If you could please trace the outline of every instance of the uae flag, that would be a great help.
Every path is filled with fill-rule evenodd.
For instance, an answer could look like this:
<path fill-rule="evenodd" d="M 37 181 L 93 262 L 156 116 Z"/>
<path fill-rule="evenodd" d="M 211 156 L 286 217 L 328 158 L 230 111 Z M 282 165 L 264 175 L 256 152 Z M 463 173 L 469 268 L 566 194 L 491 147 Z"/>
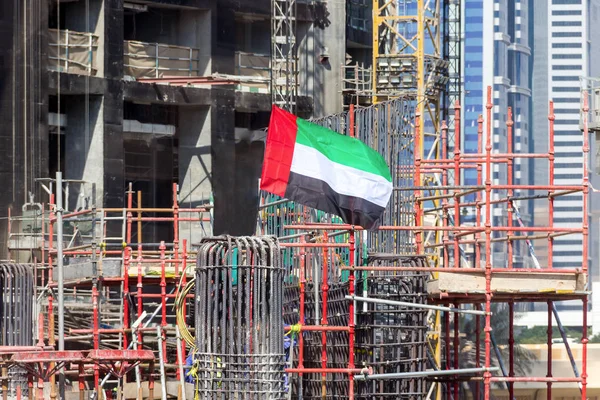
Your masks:
<path fill-rule="evenodd" d="M 260 187 L 263 190 L 313 208 L 340 216 L 345 223 L 360 226 L 366 229 L 373 229 L 379 225 L 379 220 L 389 201 L 393 188 L 389 169 L 384 159 L 375 151 L 357 139 L 342 135 L 299 118 L 273 105 L 267 137 Z"/>

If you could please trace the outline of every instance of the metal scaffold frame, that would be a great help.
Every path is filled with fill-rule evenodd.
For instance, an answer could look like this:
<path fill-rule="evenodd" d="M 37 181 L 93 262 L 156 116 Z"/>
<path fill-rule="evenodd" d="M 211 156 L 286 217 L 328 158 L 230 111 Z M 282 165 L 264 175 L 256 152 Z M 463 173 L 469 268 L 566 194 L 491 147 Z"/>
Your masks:
<path fill-rule="evenodd" d="M 504 390 L 513 398 L 516 384 L 528 382 L 545 383 L 550 397 L 555 383 L 578 384 L 582 400 L 587 397 L 587 305 L 588 250 L 585 246 L 581 261 L 570 269 L 552 266 L 554 238 L 580 234 L 586 243 L 589 233 L 587 214 L 589 134 L 587 117 L 583 119 L 583 181 L 565 185 L 555 183 L 554 136 L 555 117 L 552 102 L 549 108 L 548 154 L 516 153 L 511 139 L 512 109 L 507 110 L 506 126 L 509 133 L 506 153 L 492 153 L 492 91 L 488 87 L 485 119 L 482 114 L 478 121 L 478 148 L 474 153 L 461 149 L 460 107 L 455 107 L 455 148 L 452 156 L 447 152 L 449 129 L 442 120 L 439 131 L 441 155 L 436 158 L 422 158 L 422 121 L 419 113 L 411 121 L 412 100 L 400 98 L 321 119 L 315 122 L 364 141 L 383 155 L 391 169 L 395 193 L 378 229 L 370 232 L 343 223 L 337 218 L 282 199 L 262 204 L 259 225 L 265 235 L 276 232 L 282 252 L 276 263 L 264 263 L 266 255 L 254 259 L 261 246 L 237 254 L 216 252 L 221 261 L 207 261 L 204 266 L 224 271 L 231 259 L 258 291 L 237 292 L 247 301 L 251 293 L 263 293 L 288 323 L 277 333 L 252 332 L 255 338 L 268 336 L 271 346 L 259 356 L 282 356 L 279 349 L 287 347 L 284 389 L 276 385 L 278 396 L 303 392 L 303 399 L 339 396 L 350 399 L 397 398 L 395 390 L 422 399 L 429 395 L 447 399 L 462 399 L 463 379 L 474 382 L 474 399 L 490 400 L 493 390 Z M 159 363 L 164 397 L 166 378 L 183 378 L 183 363 L 194 347 L 192 316 L 197 314 L 192 293 L 196 255 L 179 236 L 179 223 L 208 221 L 208 207 L 196 209 L 180 208 L 175 185 L 171 208 L 134 207 L 132 189 L 127 192 L 125 208 L 95 208 L 61 212 L 64 223 L 91 223 L 91 241 L 81 244 L 69 243 L 63 248 L 65 274 L 72 263 L 83 270 L 85 261 L 93 266 L 90 276 L 64 278 L 65 308 L 74 303 L 85 308 L 82 316 L 88 326 L 69 326 L 76 308 L 65 313 L 65 341 L 71 349 L 57 352 L 55 317 L 58 284 L 53 273 L 57 265 L 57 206 L 52 192 L 49 205 L 40 204 L 42 261 L 35 264 L 38 297 L 34 345 L 0 346 L 0 368 L 25 370 L 29 397 L 43 398 L 44 382 L 51 382 L 51 397 L 56 398 L 55 374 L 61 369 L 83 396 L 87 384 L 95 392 L 116 388 L 125 391 L 125 378 L 138 390 L 154 392 L 154 362 Z M 518 302 L 540 302 L 548 305 L 547 375 L 543 376 L 517 375 L 513 309 Z M 582 301 L 582 349 L 576 359 L 563 335 L 564 344 L 574 363 L 574 376 L 559 376 L 552 370 L 554 301 L 573 300 Z M 574 193 L 583 193 L 581 223 L 566 227 L 554 225 L 554 199 Z M 542 159 L 548 162 L 549 180 L 546 184 L 515 185 L 515 159 Z M 536 268 L 517 268 L 513 263 L 514 243 L 526 240 L 533 255 L 533 241 L 547 242 L 547 265 L 536 264 Z M 172 222 L 173 240 L 150 243 L 132 243 L 135 224 Z M 532 197 L 548 203 L 548 223 L 544 226 L 525 226 L 518 213 L 518 202 Z M 463 368 L 461 317 L 466 314 L 477 322 L 473 342 L 475 366 Z M 503 342 L 493 336 L 492 304 L 502 304 L 509 309 L 509 337 Z M 214 315 L 234 299 L 230 294 L 226 300 L 205 281 L 206 305 Z M 216 392 L 230 373 L 242 374 L 237 366 L 215 361 L 217 370 L 209 372 Z M 284 288 L 257 284 L 252 274 L 270 274 L 274 266 L 283 277 Z M 509 264 L 493 265 L 492 244 L 503 246 Z M 474 225 L 462 225 L 458 217 L 466 208 L 477 209 Z M 507 167 L 506 182 L 493 182 L 491 172 L 497 164 Z M 493 225 L 492 208 L 500 208 L 508 217 L 506 226 Z M 460 171 L 476 170 L 477 184 L 463 185 Z M 370 342 L 382 331 L 395 335 L 391 343 Z M 268 307 L 257 313 L 263 322 L 280 316 Z M 215 274 L 211 276 L 233 292 L 233 274 L 224 280 Z M 112 326 L 102 326 L 115 308 L 121 318 Z M 438 339 L 427 336 L 428 326 L 439 327 Z M 503 360 L 497 346 L 507 346 L 508 360 Z M 585 92 L 581 111 L 586 116 L 589 108 Z M 245 346 L 238 346 L 236 357 L 245 358 Z M 111 261 L 120 267 L 115 274 L 108 273 Z M 410 322 L 396 325 L 394 313 Z M 190 347 L 174 345 L 181 336 Z M 409 332 L 411 340 L 393 341 Z M 376 349 L 377 357 L 362 352 L 366 349 Z M 235 323 L 221 317 L 220 323 Z M 427 177 L 438 177 L 424 184 Z M 115 228 L 105 226 L 113 220 Z"/>
<path fill-rule="evenodd" d="M 445 115 L 449 130 L 448 145 L 450 149 L 453 149 L 454 143 L 454 138 L 452 133 L 454 128 L 454 105 L 462 103 L 462 81 L 461 77 L 462 73 L 461 58 L 462 51 L 461 0 L 444 0 L 445 13 L 444 36 L 445 57 L 448 61 L 448 79 L 447 96 L 444 96 L 445 103 L 442 109 Z"/>
<path fill-rule="evenodd" d="M 582 235 L 584 242 L 588 239 L 587 198 L 589 190 L 587 163 L 589 148 L 587 121 L 583 121 L 583 182 L 560 186 L 554 182 L 554 114 L 552 102 L 549 107 L 549 152 L 545 154 L 516 153 L 510 138 L 506 153 L 492 153 L 492 92 L 488 87 L 485 120 L 482 114 L 478 121 L 478 150 L 471 153 L 460 148 L 461 129 L 460 106 L 456 104 L 454 133 L 456 140 L 453 156 L 448 151 L 449 128 L 443 120 L 439 132 L 441 153 L 438 158 L 421 158 L 421 117 L 417 114 L 407 143 L 413 156 L 410 165 L 401 165 L 398 158 L 389 159 L 390 147 L 382 145 L 381 132 L 388 132 L 390 143 L 396 143 L 403 134 L 387 111 L 410 107 L 410 101 L 400 99 L 314 121 L 344 134 L 357 136 L 377 149 L 389 162 L 396 188 L 390 204 L 411 204 L 413 218 L 401 223 L 382 224 L 376 232 L 363 232 L 360 228 L 339 223 L 334 216 L 323 215 L 283 199 L 273 202 L 264 201 L 259 225 L 267 232 L 278 231 L 283 246 L 295 250 L 287 256 L 290 276 L 294 277 L 292 286 L 299 285 L 300 304 L 297 319 L 288 329 L 297 335 L 298 349 L 292 358 L 293 367 L 286 371 L 301 375 L 323 373 L 323 394 L 337 395 L 341 379 L 349 384 L 344 396 L 352 396 L 361 381 L 401 380 L 451 375 L 451 380 L 434 380 L 428 389 L 428 395 L 448 399 L 461 398 L 461 380 L 474 381 L 474 398 L 489 400 L 493 390 L 506 390 L 511 398 L 515 397 L 515 384 L 530 382 L 545 383 L 549 397 L 556 383 L 579 384 L 582 400 L 587 396 L 587 293 L 588 261 L 587 250 L 578 264 L 566 269 L 552 267 L 553 238 L 571 235 Z M 348 366 L 335 368 L 328 363 L 318 369 L 306 368 L 307 361 L 303 343 L 311 337 L 309 332 L 343 332 L 349 356 L 357 351 L 356 340 L 357 321 L 352 317 L 367 301 L 391 305 L 421 307 L 415 304 L 355 296 L 357 276 L 364 274 L 386 277 L 417 272 L 429 274 L 427 307 L 432 307 L 433 326 L 438 339 L 429 337 L 429 371 L 377 374 L 372 365 L 355 365 L 355 358 L 347 357 Z M 518 302 L 540 302 L 548 305 L 547 376 L 517 376 L 514 325 L 514 308 Z M 559 329 L 573 368 L 573 376 L 557 376 L 552 369 L 552 320 L 557 317 L 554 301 L 577 300 L 582 302 L 582 351 L 576 360 L 559 321 Z M 337 315 L 348 315 L 347 325 L 325 324 L 329 314 L 323 303 L 306 303 L 309 288 L 320 287 L 324 303 L 330 289 L 346 281 L 349 302 L 345 311 L 337 310 Z M 581 192 L 585 198 L 580 226 L 558 227 L 553 224 L 555 198 Z M 519 158 L 547 160 L 550 178 L 547 184 L 531 185 L 515 184 L 514 162 Z M 547 255 L 537 255 L 549 261 L 547 265 L 536 264 L 536 268 L 519 268 L 513 265 L 514 243 L 525 240 L 534 258 L 533 241 L 547 241 Z M 520 217 L 517 203 L 530 198 L 547 199 L 549 213 L 547 226 L 526 226 Z M 476 327 L 473 343 L 475 355 L 474 368 L 461 368 L 461 316 L 473 313 Z M 492 306 L 495 302 L 508 309 L 509 336 L 504 343 L 493 336 Z M 494 265 L 491 252 L 492 244 L 501 244 L 508 255 L 508 265 Z M 415 248 L 390 249 L 391 253 L 377 253 L 387 240 L 410 241 Z M 491 216 L 493 208 L 499 208 L 509 216 L 507 226 L 495 226 Z M 467 226 L 461 223 L 459 217 L 465 208 L 477 209 L 475 224 Z M 506 182 L 494 183 L 491 178 L 491 172 L 497 164 L 507 168 Z M 462 185 L 461 171 L 472 168 L 477 174 L 477 185 Z M 330 334 L 321 336 L 322 361 L 333 356 L 329 351 Z M 306 311 L 312 308 L 323 316 L 316 326 L 306 323 Z M 414 256 L 426 258 L 431 263 L 408 265 L 396 260 Z M 377 125 L 362 125 L 357 122 L 366 110 Z M 573 282 L 566 291 L 552 285 L 556 280 Z M 510 134 L 514 123 L 510 107 L 505 123 Z M 506 346 L 509 360 L 503 360 L 498 346 Z M 428 176 L 437 178 L 428 185 L 420 183 Z M 531 196 L 515 195 L 518 191 L 531 191 Z M 320 268 L 314 269 L 308 258 L 320 263 Z M 360 373 L 352 375 L 350 368 L 362 369 Z M 406 192 L 414 195 L 403 198 L 397 195 Z M 410 181 L 402 181 L 403 173 L 411 177 Z M 374 264 L 370 260 L 378 257 L 384 260 Z M 581 108 L 587 113 L 587 97 Z M 507 287 L 502 288 L 502 279 L 508 279 Z M 339 350 L 340 342 L 335 340 L 335 347 Z"/>
<path fill-rule="evenodd" d="M 297 107 L 298 77 L 298 64 L 296 40 L 297 8 L 297 0 L 271 0 L 271 85 L 272 103 L 290 112 L 295 114 Z"/>

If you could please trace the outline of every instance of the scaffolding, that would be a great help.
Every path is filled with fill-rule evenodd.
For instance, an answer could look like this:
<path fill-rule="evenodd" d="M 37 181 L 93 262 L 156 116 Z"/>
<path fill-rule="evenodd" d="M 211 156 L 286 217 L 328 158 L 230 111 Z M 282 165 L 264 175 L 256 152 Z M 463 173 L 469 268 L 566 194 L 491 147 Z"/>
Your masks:
<path fill-rule="evenodd" d="M 184 381 L 190 372 L 212 386 L 203 393 L 222 394 L 246 383 L 239 360 L 264 358 L 266 365 L 253 364 L 252 392 L 284 397 L 325 398 L 400 398 L 489 399 L 500 392 L 514 398 L 517 386 L 527 382 L 544 383 L 549 397 L 557 384 L 579 386 L 582 400 L 587 397 L 587 357 L 588 255 L 586 246 L 580 263 L 568 269 L 552 266 L 553 243 L 556 237 L 579 235 L 588 241 L 588 119 L 583 119 L 583 181 L 561 186 L 554 183 L 554 110 L 549 106 L 548 154 L 516 153 L 510 140 L 505 153 L 492 153 L 492 96 L 489 88 L 485 114 L 478 119 L 478 151 L 461 150 L 460 108 L 455 109 L 455 147 L 452 157 L 448 151 L 449 128 L 440 123 L 440 158 L 421 158 L 421 115 L 411 115 L 412 99 L 400 98 L 317 120 L 319 124 L 363 140 L 384 156 L 392 171 L 394 193 L 379 229 L 370 232 L 342 223 L 339 218 L 280 199 L 263 197 L 257 226 L 260 234 L 276 235 L 281 251 L 266 250 L 264 239 L 219 238 L 202 242 L 223 247 L 208 258 L 179 237 L 181 222 L 210 223 L 210 207 L 188 209 L 180 207 L 174 185 L 172 207 L 158 209 L 134 207 L 133 190 L 127 190 L 124 208 L 95 208 L 94 201 L 78 210 L 62 211 L 53 198 L 64 185 L 54 185 L 49 202 L 43 202 L 29 217 L 31 243 L 43 243 L 33 254 L 37 298 L 30 343 L 0 346 L 0 368 L 22 372 L 24 385 L 16 385 L 17 396 L 45 399 L 44 386 L 55 399 L 58 392 L 56 373 L 63 371 L 67 387 L 96 398 L 153 398 L 155 390 L 162 396 L 193 395 L 202 389 Z M 539 302 L 548 306 L 547 376 L 518 374 L 513 310 L 519 302 Z M 574 300 L 582 303 L 582 352 L 573 353 L 559 324 L 574 369 L 571 376 L 558 375 L 552 368 L 554 301 Z M 568 227 L 554 226 L 554 199 L 581 192 L 585 201 L 580 223 Z M 550 181 L 537 185 L 515 185 L 514 163 L 518 158 L 547 160 Z M 532 197 L 548 201 L 548 223 L 543 226 L 525 226 L 518 212 L 518 203 Z M 536 268 L 518 268 L 513 264 L 514 244 L 525 240 L 533 257 L 535 241 L 547 242 L 545 264 L 536 263 Z M 249 339 L 237 340 L 235 352 L 206 350 L 202 368 L 194 368 L 194 353 L 209 340 L 223 347 L 219 325 Z M 172 223 L 172 239 L 133 243 L 133 230 L 142 223 Z M 59 215 L 73 230 L 63 244 L 63 292 L 57 283 Z M 498 306 L 508 309 L 508 338 L 495 337 L 493 316 Z M 255 316 L 260 328 L 225 312 L 234 303 Z M 58 331 L 54 317 L 63 312 L 67 350 L 56 351 Z M 506 265 L 493 264 L 492 244 L 500 245 L 508 256 Z M 495 165 L 507 166 L 506 181 L 494 183 L 490 177 Z M 477 209 L 474 225 L 461 224 L 459 216 L 465 208 Z M 476 170 L 477 184 L 464 186 L 460 177 L 465 169 Z M 493 207 L 507 214 L 507 225 L 497 226 L 491 217 Z M 248 243 L 231 252 L 231 241 L 247 239 Z M 471 341 L 472 357 L 462 351 L 465 337 Z M 239 288 L 240 282 L 252 282 L 254 289 L 245 292 Z M 209 280 L 228 291 L 227 299 L 210 284 Z M 513 124 L 510 108 L 505 123 L 510 134 Z M 586 115 L 590 108 L 584 93 L 582 111 Z M 3 374 L 3 395 L 11 375 Z M 249 353 L 249 344 L 267 343 Z M 205 295 L 194 302 L 193 288 Z M 269 299 L 256 303 L 253 293 Z M 61 295 L 66 309 L 55 306 Z M 284 372 L 273 367 L 285 362 Z M 429 186 L 422 183 L 425 177 L 432 177 Z M 475 328 L 465 331 L 466 321 Z M 531 194 L 515 196 L 517 190 Z M 205 339 L 196 343 L 194 335 Z"/>
<path fill-rule="evenodd" d="M 286 298 L 286 322 L 292 335 L 291 369 L 292 393 L 313 396 L 376 397 L 398 397 L 397 389 L 407 390 L 416 399 L 429 397 L 490 399 L 493 391 L 515 396 L 515 386 L 527 382 L 545 383 L 548 396 L 552 396 L 553 384 L 570 384 L 580 387 L 582 400 L 586 398 L 587 368 L 587 254 L 572 268 L 553 268 L 552 263 L 552 243 L 557 236 L 581 235 L 587 242 L 588 220 L 584 210 L 579 226 L 554 227 L 554 200 L 578 192 L 588 196 L 587 161 L 583 167 L 584 182 L 570 185 L 554 184 L 554 111 L 550 102 L 548 139 L 551 146 L 548 154 L 516 153 L 509 139 L 507 153 L 492 153 L 492 95 L 488 87 L 485 119 L 481 115 L 478 122 L 478 151 L 470 152 L 461 149 L 460 107 L 455 107 L 454 154 L 448 152 L 450 131 L 443 120 L 440 126 L 440 157 L 420 158 L 421 117 L 417 114 L 412 122 L 399 110 L 411 110 L 411 99 L 397 99 L 314 121 L 343 134 L 356 136 L 378 150 L 390 165 L 395 189 L 382 225 L 376 232 L 364 232 L 357 227 L 342 224 L 338 218 L 280 199 L 263 197 L 258 227 L 265 233 L 277 233 L 286 251 L 284 258 L 290 277 Z M 538 302 L 548 305 L 547 375 L 542 376 L 517 375 L 515 351 L 514 314 L 515 305 L 522 302 Z M 362 348 L 377 348 L 376 338 L 366 342 L 361 332 L 390 329 L 372 322 L 393 308 L 401 313 L 403 308 L 429 310 L 410 331 L 414 335 L 418 334 L 417 326 L 428 327 L 423 352 L 413 343 L 396 343 L 398 353 L 379 359 L 363 357 Z M 559 320 L 554 301 L 576 300 L 582 303 L 582 354 L 573 354 Z M 519 185 L 514 183 L 514 164 L 518 158 L 547 160 L 550 180 L 543 185 Z M 391 296 L 390 283 L 404 279 L 418 279 L 421 273 L 428 279 L 424 289 L 428 304 L 379 297 Z M 555 376 L 552 370 L 552 320 L 557 319 L 563 343 L 573 366 L 573 376 Z M 518 204 L 530 198 L 546 199 L 549 208 L 548 224 L 544 226 L 526 226 L 520 217 Z M 532 242 L 547 242 L 547 265 L 536 264 L 536 268 L 519 268 L 513 265 L 514 244 L 524 240 L 533 258 L 542 259 L 545 255 L 535 254 Z M 500 308 L 508 309 L 509 337 L 499 338 L 493 334 L 492 312 Z M 389 365 L 403 360 L 397 355 L 409 349 L 416 351 L 412 370 L 377 371 L 378 363 Z M 464 360 L 462 327 L 467 317 L 474 327 L 471 338 L 474 356 Z M 509 264 L 494 265 L 491 252 L 492 244 L 503 246 Z M 329 290 L 347 292 L 348 304 L 340 306 L 329 303 Z M 507 167 L 506 182 L 492 183 L 491 172 L 498 164 Z M 473 169 L 477 174 L 477 184 L 469 186 L 461 182 L 462 170 Z M 476 208 L 475 223 L 468 226 L 460 223 L 462 210 Z M 506 226 L 495 226 L 491 217 L 492 208 L 508 215 Z M 587 121 L 583 120 L 583 157 L 587 160 L 589 149 Z M 512 112 L 508 109 L 505 123 L 510 134 L 513 125 Z M 466 395 L 462 381 L 472 382 L 470 395 Z M 332 308 L 338 318 L 335 323 L 327 322 Z M 380 310 L 369 308 L 373 304 L 384 304 L 391 308 Z M 380 311 L 380 316 L 365 317 L 367 310 Z M 376 295 L 368 287 L 385 287 Z M 585 113 L 588 108 L 585 96 L 582 109 Z M 532 195 L 515 195 L 519 189 Z M 421 290 L 407 291 L 413 296 Z"/>

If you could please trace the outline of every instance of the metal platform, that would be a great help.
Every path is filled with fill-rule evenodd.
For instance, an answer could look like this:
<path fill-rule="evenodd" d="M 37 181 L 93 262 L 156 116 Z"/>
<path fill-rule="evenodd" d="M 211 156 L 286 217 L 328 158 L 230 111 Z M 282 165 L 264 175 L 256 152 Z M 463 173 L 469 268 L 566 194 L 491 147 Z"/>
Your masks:
<path fill-rule="evenodd" d="M 562 272 L 558 270 L 552 272 L 506 271 L 494 269 L 491 276 L 491 285 L 492 301 L 533 301 L 566 300 L 580 299 L 589 294 L 586 290 L 587 278 L 583 272 Z M 480 271 L 456 272 L 439 272 L 437 279 L 431 279 L 427 284 L 427 290 L 430 301 L 441 303 L 466 303 L 485 302 L 486 280 L 485 272 L 482 268 Z"/>

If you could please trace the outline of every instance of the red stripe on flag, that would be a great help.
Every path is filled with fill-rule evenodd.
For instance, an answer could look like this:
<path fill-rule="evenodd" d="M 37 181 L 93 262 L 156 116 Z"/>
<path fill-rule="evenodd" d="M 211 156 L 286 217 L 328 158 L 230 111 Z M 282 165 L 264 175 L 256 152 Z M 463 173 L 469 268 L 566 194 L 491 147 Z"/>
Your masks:
<path fill-rule="evenodd" d="M 289 179 L 296 138 L 297 130 L 296 116 L 285 111 L 274 105 L 273 104 L 268 131 L 261 180 L 260 188 L 265 191 L 284 197 Z"/>

